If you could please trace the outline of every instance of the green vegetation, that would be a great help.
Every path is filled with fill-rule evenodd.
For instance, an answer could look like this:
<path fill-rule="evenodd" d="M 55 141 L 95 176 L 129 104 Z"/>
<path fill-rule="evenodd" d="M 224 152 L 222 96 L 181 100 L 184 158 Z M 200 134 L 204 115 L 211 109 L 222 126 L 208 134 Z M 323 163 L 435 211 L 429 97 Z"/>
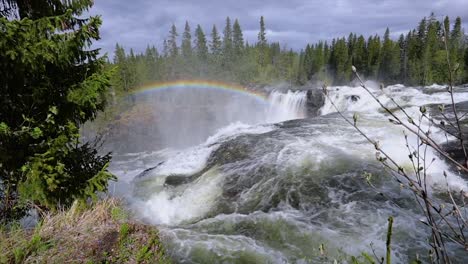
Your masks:
<path fill-rule="evenodd" d="M 192 39 L 190 24 L 186 22 L 181 42 L 181 47 L 178 46 L 178 34 L 175 24 L 170 29 L 168 39 L 164 41 L 164 48 L 161 53 L 153 46 L 148 46 L 144 54 L 135 54 L 132 48 L 128 54 L 121 45 L 117 44 L 113 64 L 119 67 L 120 72 L 113 81 L 118 91 L 127 91 L 137 86 L 150 82 L 197 78 L 221 80 L 240 83 L 246 85 L 260 85 L 284 81 L 297 85 L 303 85 L 310 81 L 324 81 L 328 83 L 343 84 L 353 80 L 351 65 L 355 65 L 367 78 L 381 81 L 387 84 L 400 83 L 411 85 L 429 85 L 435 83 L 446 83 L 447 77 L 444 37 L 444 30 L 449 33 L 450 61 L 459 68 L 454 77 L 456 84 L 468 81 L 468 41 L 461 28 L 461 19 L 457 16 L 451 30 L 448 16 L 443 22 L 437 21 L 432 13 L 429 18 L 422 19 L 417 28 L 394 40 L 390 36 L 390 29 L 386 30 L 383 37 L 376 35 L 366 39 L 353 33 L 346 37 L 334 39 L 330 43 L 321 41 L 315 44 L 308 44 L 303 51 L 297 52 L 275 43 L 268 43 L 265 19 L 261 17 L 257 42 L 252 45 L 244 41 L 242 30 L 238 19 L 231 27 L 231 19 L 227 17 L 222 36 L 221 37 L 215 24 L 211 31 L 211 37 L 208 41 L 202 28 L 198 24 Z"/>
<path fill-rule="evenodd" d="M 106 97 L 110 82 L 111 71 L 105 69 L 105 58 L 98 57 L 99 50 L 90 50 L 91 41 L 99 39 L 100 17 L 81 18 L 83 11 L 91 7 L 93 0 L 63 1 L 30 1 L 0 0 L 0 71 L 2 75 L 0 84 L 0 223 L 23 216 L 26 210 L 33 207 L 43 212 L 71 205 L 76 199 L 83 200 L 96 197 L 96 193 L 106 191 L 108 182 L 113 176 L 107 171 L 110 155 L 99 156 L 93 143 L 80 143 L 79 126 L 89 120 L 94 119 L 98 111 L 103 110 L 106 102 Z"/>
<path fill-rule="evenodd" d="M 42 221 L 32 230 L 26 230 L 13 224 L 6 228 L 0 229 L 0 263 L 62 263 L 66 262 L 79 263 L 170 263 L 160 242 L 159 235 L 154 228 L 135 222 L 130 221 L 126 212 L 119 201 L 114 199 L 107 199 L 99 202 L 91 208 L 82 210 L 77 202 L 68 211 L 62 211 L 46 215 Z"/>

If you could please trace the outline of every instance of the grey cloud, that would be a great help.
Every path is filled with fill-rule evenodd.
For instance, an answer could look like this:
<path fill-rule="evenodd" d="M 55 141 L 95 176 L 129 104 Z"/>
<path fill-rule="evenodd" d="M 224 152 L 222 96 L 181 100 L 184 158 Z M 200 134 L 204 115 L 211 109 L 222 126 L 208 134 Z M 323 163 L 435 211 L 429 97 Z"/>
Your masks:
<path fill-rule="evenodd" d="M 116 42 L 139 52 L 143 51 L 148 43 L 161 49 L 163 41 L 168 35 L 169 28 L 174 23 L 181 35 L 185 21 L 189 21 L 193 30 L 200 23 L 208 36 L 214 23 L 221 32 L 224 25 L 225 17 L 229 16 L 233 19 L 238 18 L 247 40 L 251 43 L 256 41 L 259 17 L 263 15 L 268 29 L 267 34 L 268 40 L 277 41 L 294 49 L 301 49 L 308 43 L 320 40 L 329 40 L 335 37 L 347 36 L 351 32 L 367 36 L 375 34 L 382 35 L 388 26 L 395 37 L 415 27 L 422 17 L 427 16 L 433 11 L 440 20 L 447 14 L 452 18 L 460 16 L 464 22 L 463 27 L 468 28 L 468 0 L 439 0 L 435 1 L 419 0 L 332 0 L 326 1 L 306 0 L 272 1 L 252 0 L 226 0 L 222 1 L 210 0 L 187 1 L 179 0 L 162 0 L 158 1 L 144 0 L 116 0 L 108 1 L 102 0 L 96 2 L 90 13 L 102 15 L 104 22 L 101 31 L 102 39 L 95 43 L 95 47 L 101 48 L 111 56 Z"/>

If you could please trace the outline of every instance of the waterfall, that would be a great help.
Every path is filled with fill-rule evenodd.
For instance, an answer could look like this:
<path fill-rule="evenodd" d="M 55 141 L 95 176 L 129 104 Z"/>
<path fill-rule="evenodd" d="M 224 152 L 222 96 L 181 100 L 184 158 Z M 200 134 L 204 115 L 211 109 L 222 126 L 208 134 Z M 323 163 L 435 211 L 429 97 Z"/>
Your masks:
<path fill-rule="evenodd" d="M 371 243 L 378 255 L 386 251 L 385 237 L 388 215 L 398 215 L 400 239 L 395 242 L 392 259 L 397 263 L 407 263 L 417 254 L 428 252 L 429 248 L 423 241 L 427 235 L 427 229 L 417 221 L 425 215 L 413 209 L 418 206 L 410 191 L 403 189 L 381 166 L 375 159 L 375 148 L 354 128 L 337 115 L 335 107 L 350 120 L 358 113 L 358 126 L 403 168 L 410 168 L 414 165 L 406 154 L 407 144 L 413 148 L 421 143 L 414 134 L 404 136 L 401 127 L 388 123 L 388 116 L 374 97 L 404 120 L 406 115 L 397 109 L 392 98 L 410 115 L 419 120 L 421 106 L 427 106 L 430 116 L 438 120 L 438 104 L 451 104 L 451 95 L 444 90 L 394 85 L 381 88 L 371 83 L 366 83 L 373 96 L 360 87 L 344 86 L 327 87 L 328 97 L 323 97 L 322 90 L 311 87 L 303 91 L 272 90 L 267 100 L 250 101 L 248 97 L 206 93 L 176 94 L 183 107 L 170 107 L 174 104 L 165 104 L 158 112 L 166 109 L 166 119 L 160 118 L 156 124 L 163 128 L 170 128 L 161 140 L 179 142 L 201 128 L 210 126 L 204 135 L 207 139 L 199 144 L 192 143 L 186 148 L 167 148 L 152 152 L 130 153 L 113 160 L 111 171 L 119 177 L 117 192 L 128 198 L 136 216 L 145 222 L 156 225 L 168 245 L 169 255 L 178 263 L 234 262 L 281 263 L 323 262 L 323 255 L 315 249 L 326 243 L 329 258 L 340 258 L 344 254 L 352 256 L 367 252 Z M 428 187 L 438 202 L 445 192 L 447 184 L 455 192 L 468 190 L 467 180 L 432 149 L 428 149 L 423 156 L 432 163 L 426 170 Z M 455 102 L 468 102 L 468 90 L 456 88 Z M 447 137 L 436 128 L 432 128 L 431 137 L 438 143 L 447 142 Z M 461 256 L 461 262 L 466 263 L 468 258 L 449 244 L 448 249 L 453 255 Z M 371 173 L 376 184 L 372 186 L 361 176 L 365 173 Z M 157 106 L 166 103 L 166 98 L 149 101 Z M 426 131 L 431 123 L 423 122 L 420 126 Z M 376 198 L 376 188 L 386 196 Z M 155 124 L 146 122 L 142 129 Z M 143 139 L 148 145 L 152 141 Z"/>
<path fill-rule="evenodd" d="M 291 91 L 289 89 L 287 93 L 283 93 L 276 91 L 272 91 L 268 99 L 269 103 L 269 107 L 267 115 L 267 122 L 278 122 L 295 119 L 306 118 L 306 105 L 307 97 L 305 91 Z"/>

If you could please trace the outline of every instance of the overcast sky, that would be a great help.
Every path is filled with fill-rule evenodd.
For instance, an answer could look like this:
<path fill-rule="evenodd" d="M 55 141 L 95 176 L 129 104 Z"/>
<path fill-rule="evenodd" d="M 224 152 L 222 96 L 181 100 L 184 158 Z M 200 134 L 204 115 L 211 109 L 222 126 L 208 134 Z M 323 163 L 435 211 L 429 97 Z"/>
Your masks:
<path fill-rule="evenodd" d="M 136 52 L 143 52 L 147 44 L 155 45 L 159 50 L 162 46 L 163 40 L 167 38 L 170 27 L 174 22 L 181 36 L 186 20 L 190 23 L 193 32 L 197 24 L 201 25 L 207 37 L 211 31 L 212 24 L 216 24 L 221 33 L 224 26 L 226 16 L 239 20 L 245 39 L 252 43 L 256 41 L 259 25 L 260 16 L 264 16 L 267 29 L 267 40 L 272 41 L 277 41 L 299 51 L 308 43 L 312 43 L 321 40 L 329 40 L 335 37 L 347 36 L 351 32 L 368 36 L 376 33 L 383 35 L 385 28 L 389 27 L 393 37 L 397 37 L 400 33 L 405 33 L 410 29 L 414 28 L 422 18 L 434 12 L 439 19 L 448 14 L 453 19 L 459 15 L 462 19 L 464 28 L 468 28 L 468 0 L 272 0 L 268 1 L 262 0 L 157 0 L 96 0 L 91 13 L 103 15 L 103 25 L 101 29 L 101 40 L 94 44 L 112 57 L 116 42 L 120 43 L 127 49 L 133 48 Z"/>

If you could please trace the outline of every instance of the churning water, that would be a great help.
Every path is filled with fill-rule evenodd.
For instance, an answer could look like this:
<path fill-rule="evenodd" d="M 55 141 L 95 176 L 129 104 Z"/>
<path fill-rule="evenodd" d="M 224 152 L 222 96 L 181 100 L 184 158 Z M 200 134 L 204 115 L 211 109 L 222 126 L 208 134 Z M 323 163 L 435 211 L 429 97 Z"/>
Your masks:
<path fill-rule="evenodd" d="M 427 252 L 428 230 L 417 220 L 422 217 L 409 191 L 401 188 L 376 162 L 374 148 L 338 115 L 327 99 L 321 108 L 319 116 L 307 117 L 308 97 L 306 91 L 271 92 L 267 103 L 249 102 L 249 98 L 231 98 L 221 104 L 225 108 L 214 105 L 203 110 L 212 115 L 211 122 L 179 116 L 163 117 L 187 121 L 189 123 L 174 125 L 168 121 L 157 130 L 166 131 L 161 139 L 169 138 L 172 130 L 174 138 L 183 137 L 174 132 L 185 124 L 187 131 L 201 131 L 194 140 L 152 151 L 118 154 L 111 166 L 120 179 L 115 191 L 128 198 L 135 213 L 143 220 L 158 226 L 170 255 L 178 263 L 312 263 L 336 260 L 341 262 L 350 256 L 372 251 L 371 246 L 379 256 L 384 256 L 387 218 L 394 215 L 393 260 L 397 263 L 404 263 Z M 343 86 L 329 88 L 329 95 L 341 111 L 351 118 L 356 111 L 359 115 L 358 125 L 372 138 L 379 141 L 383 149 L 404 167 L 410 166 L 401 127 L 392 126 L 379 107 L 362 88 Z M 421 105 L 450 103 L 450 98 L 444 87 L 416 88 L 394 85 L 383 89 L 373 88 L 374 95 L 391 108 L 390 95 L 410 113 L 417 116 Z M 433 192 L 440 192 L 446 184 L 442 171 L 449 171 L 448 182 L 452 189 L 468 189 L 466 179 L 451 170 L 447 164 L 430 150 L 427 157 L 435 160 L 428 171 Z M 457 101 L 468 101 L 468 92 L 461 89 L 454 95 Z M 372 172 L 375 189 L 369 186 L 363 176 L 364 172 Z M 455 260 L 461 262 L 468 259 L 465 253 L 454 251 Z M 195 104 L 183 100 L 182 105 L 190 115 Z M 435 130 L 433 136 L 442 143 L 447 138 Z M 416 139 L 409 137 L 410 144 L 416 144 Z M 153 146 L 153 142 L 145 142 L 146 146 Z M 204 131 L 200 126 L 209 126 Z"/>

